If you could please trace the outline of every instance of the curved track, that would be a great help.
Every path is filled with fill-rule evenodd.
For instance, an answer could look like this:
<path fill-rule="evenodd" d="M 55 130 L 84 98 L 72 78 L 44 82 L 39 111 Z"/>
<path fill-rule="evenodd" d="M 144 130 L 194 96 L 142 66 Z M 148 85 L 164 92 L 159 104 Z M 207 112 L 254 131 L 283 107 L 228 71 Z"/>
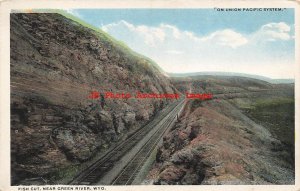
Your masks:
<path fill-rule="evenodd" d="M 115 163 L 118 161 L 126 154 L 136 145 L 140 143 L 140 141 L 146 137 L 149 137 L 145 144 L 141 148 L 132 158 L 129 162 L 117 177 L 111 184 L 129 184 L 133 181 L 134 177 L 145 160 L 151 152 L 155 147 L 165 132 L 175 119 L 178 113 L 184 104 L 184 99 L 180 99 L 169 106 L 160 112 L 159 116 L 157 117 L 148 124 L 141 128 L 126 140 L 120 143 L 103 157 L 94 163 L 74 178 L 69 184 L 74 185 L 91 185 L 96 183 L 109 171 L 113 168 Z M 148 134 L 152 134 L 151 136 L 147 136 Z"/>
<path fill-rule="evenodd" d="M 166 132 L 176 119 L 177 114 L 178 114 L 183 106 L 183 101 L 181 101 L 172 111 L 172 112 L 162 120 L 162 124 L 160 126 L 137 153 L 125 167 L 117 177 L 113 180 L 112 184 L 115 185 L 128 185 L 132 183 L 142 166 L 161 139 L 165 132 Z"/>

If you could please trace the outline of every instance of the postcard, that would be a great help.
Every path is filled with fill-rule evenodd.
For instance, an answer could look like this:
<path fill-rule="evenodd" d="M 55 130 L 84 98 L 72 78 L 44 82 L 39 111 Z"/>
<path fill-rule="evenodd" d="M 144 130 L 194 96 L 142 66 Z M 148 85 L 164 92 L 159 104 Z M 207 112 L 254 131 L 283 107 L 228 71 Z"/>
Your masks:
<path fill-rule="evenodd" d="M 1 13 L 1 152 L 0 190 L 37 191 L 85 190 L 222 190 L 299 190 L 299 71 L 299 2 L 293 1 L 161 1 L 64 1 L 4 1 L 0 3 Z"/>

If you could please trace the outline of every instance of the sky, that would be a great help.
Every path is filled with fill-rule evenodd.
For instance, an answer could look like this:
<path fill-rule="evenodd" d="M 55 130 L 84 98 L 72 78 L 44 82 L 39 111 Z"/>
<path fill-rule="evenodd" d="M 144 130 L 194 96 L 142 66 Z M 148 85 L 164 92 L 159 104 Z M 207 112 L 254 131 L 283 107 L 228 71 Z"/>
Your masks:
<path fill-rule="evenodd" d="M 93 25 L 108 33 L 115 38 L 127 44 L 131 49 L 148 57 L 155 61 L 164 71 L 172 73 L 180 73 L 214 71 L 219 72 L 234 72 L 261 75 L 272 78 L 294 78 L 295 53 L 294 20 L 294 9 L 284 9 L 281 11 L 218 11 L 215 9 L 73 9 L 68 12 Z"/>

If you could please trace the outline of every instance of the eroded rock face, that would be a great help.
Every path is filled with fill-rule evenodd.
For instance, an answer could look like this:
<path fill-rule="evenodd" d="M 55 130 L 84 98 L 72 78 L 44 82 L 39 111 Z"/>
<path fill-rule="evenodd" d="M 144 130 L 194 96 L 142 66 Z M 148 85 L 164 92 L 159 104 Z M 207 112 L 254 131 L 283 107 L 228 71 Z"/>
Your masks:
<path fill-rule="evenodd" d="M 172 163 L 177 164 L 187 163 L 188 164 L 192 163 L 195 157 L 193 151 L 189 149 L 184 149 L 186 150 L 181 150 L 173 154 L 170 160 Z"/>
<path fill-rule="evenodd" d="M 85 27 L 58 14 L 11 14 L 11 132 L 12 180 L 13 184 L 18 184 L 22 179 L 47 175 L 66 167 L 78 164 L 92 157 L 95 152 L 106 149 L 114 142 L 126 137 L 128 133 L 137 129 L 154 115 L 159 110 L 154 108 L 159 105 L 166 106 L 169 101 L 164 100 L 148 99 L 139 100 L 133 99 L 105 99 L 103 106 L 100 99 L 89 99 L 88 97 L 91 91 L 98 91 L 103 95 L 107 92 L 122 93 L 122 92 L 134 94 L 138 91 L 152 93 L 151 90 L 161 93 L 174 93 L 175 89 L 166 77 L 145 58 L 136 56 L 129 50 L 124 48 L 102 32 L 97 32 Z"/>
<path fill-rule="evenodd" d="M 124 115 L 123 119 L 125 126 L 125 127 L 129 127 L 133 125 L 134 124 L 136 120 L 135 121 L 135 116 L 136 116 L 134 112 L 130 111 L 126 111 Z"/>
<path fill-rule="evenodd" d="M 57 146 L 65 153 L 69 160 L 74 160 L 83 161 L 89 158 L 91 155 L 99 145 L 99 142 L 96 142 L 96 135 L 94 134 L 86 128 L 76 127 L 71 127 L 67 128 L 61 127 L 54 130 L 53 131 L 52 137 Z"/>
<path fill-rule="evenodd" d="M 117 115 L 114 114 L 113 117 L 114 126 L 116 129 L 115 128 L 116 132 L 117 133 L 119 134 L 125 130 L 125 126 L 123 118 L 122 118 L 124 114 L 122 113 L 121 113 Z"/>
<path fill-rule="evenodd" d="M 114 126 L 113 121 L 111 114 L 105 111 L 100 111 L 96 116 L 97 122 L 95 126 L 94 131 L 98 133 L 101 132 L 107 132 L 112 131 L 114 130 Z"/>
<path fill-rule="evenodd" d="M 135 118 L 137 121 L 142 120 L 142 121 L 145 120 L 149 120 L 151 111 L 147 111 L 146 109 L 143 109 L 139 110 L 136 114 Z"/>
<path fill-rule="evenodd" d="M 159 180 L 156 184 L 163 184 L 161 185 L 168 184 L 178 184 L 176 183 L 182 179 L 182 178 L 186 173 L 185 171 L 177 167 L 173 166 L 169 166 L 160 173 Z"/>
<path fill-rule="evenodd" d="M 291 184 L 294 180 L 293 168 L 288 162 L 288 160 L 283 160 L 280 155 L 283 154 L 279 149 L 275 151 L 273 147 L 280 148 L 281 143 L 277 140 L 270 136 L 261 137 L 262 133 L 257 130 L 256 132 L 250 131 L 254 128 L 243 120 L 237 117 L 236 110 L 224 100 L 219 102 L 208 101 L 195 108 L 193 101 L 189 101 L 180 120 L 163 139 L 163 144 L 158 150 L 156 157 L 156 162 L 148 175 L 155 184 L 165 184 L 172 185 L 177 184 L 184 185 L 203 184 L 207 185 L 228 184 Z"/>

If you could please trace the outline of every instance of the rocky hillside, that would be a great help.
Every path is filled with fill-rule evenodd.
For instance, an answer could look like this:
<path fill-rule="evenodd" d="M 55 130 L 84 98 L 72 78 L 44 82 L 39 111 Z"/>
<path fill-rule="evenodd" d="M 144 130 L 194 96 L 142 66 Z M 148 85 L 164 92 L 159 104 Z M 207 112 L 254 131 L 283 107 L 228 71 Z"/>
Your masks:
<path fill-rule="evenodd" d="M 127 134 L 135 130 L 144 124 L 170 101 L 165 100 L 151 99 L 104 99 L 104 107 L 100 107 L 100 99 L 93 99 L 87 98 L 92 90 L 102 93 L 109 91 L 117 93 L 130 93 L 134 94 L 137 92 L 174 93 L 176 90 L 159 70 L 156 66 L 147 59 L 138 55 L 103 32 L 93 30 L 82 25 L 59 14 L 51 13 L 36 13 L 30 14 L 12 13 L 11 18 L 11 103 L 11 149 L 12 171 L 12 184 L 18 184 L 26 178 L 35 177 L 48 177 L 64 168 L 77 165 L 89 159 L 98 151 L 104 151 L 115 141 L 126 138 Z"/>
<path fill-rule="evenodd" d="M 294 139 L 294 116 L 294 85 L 271 85 L 266 82 L 254 79 L 230 77 L 223 78 L 217 77 L 205 77 L 196 79 L 179 79 L 173 80 L 177 88 L 183 92 L 190 90 L 194 92 L 215 92 L 219 93 L 241 91 L 246 95 L 248 90 L 272 89 L 269 93 L 261 92 L 247 96 L 225 99 L 216 99 L 204 101 L 198 100 L 189 100 L 182 115 L 172 129 L 163 139 L 163 143 L 158 150 L 155 162 L 144 184 L 182 184 L 186 185 L 195 184 L 289 184 L 294 184 L 295 180 Z"/>

